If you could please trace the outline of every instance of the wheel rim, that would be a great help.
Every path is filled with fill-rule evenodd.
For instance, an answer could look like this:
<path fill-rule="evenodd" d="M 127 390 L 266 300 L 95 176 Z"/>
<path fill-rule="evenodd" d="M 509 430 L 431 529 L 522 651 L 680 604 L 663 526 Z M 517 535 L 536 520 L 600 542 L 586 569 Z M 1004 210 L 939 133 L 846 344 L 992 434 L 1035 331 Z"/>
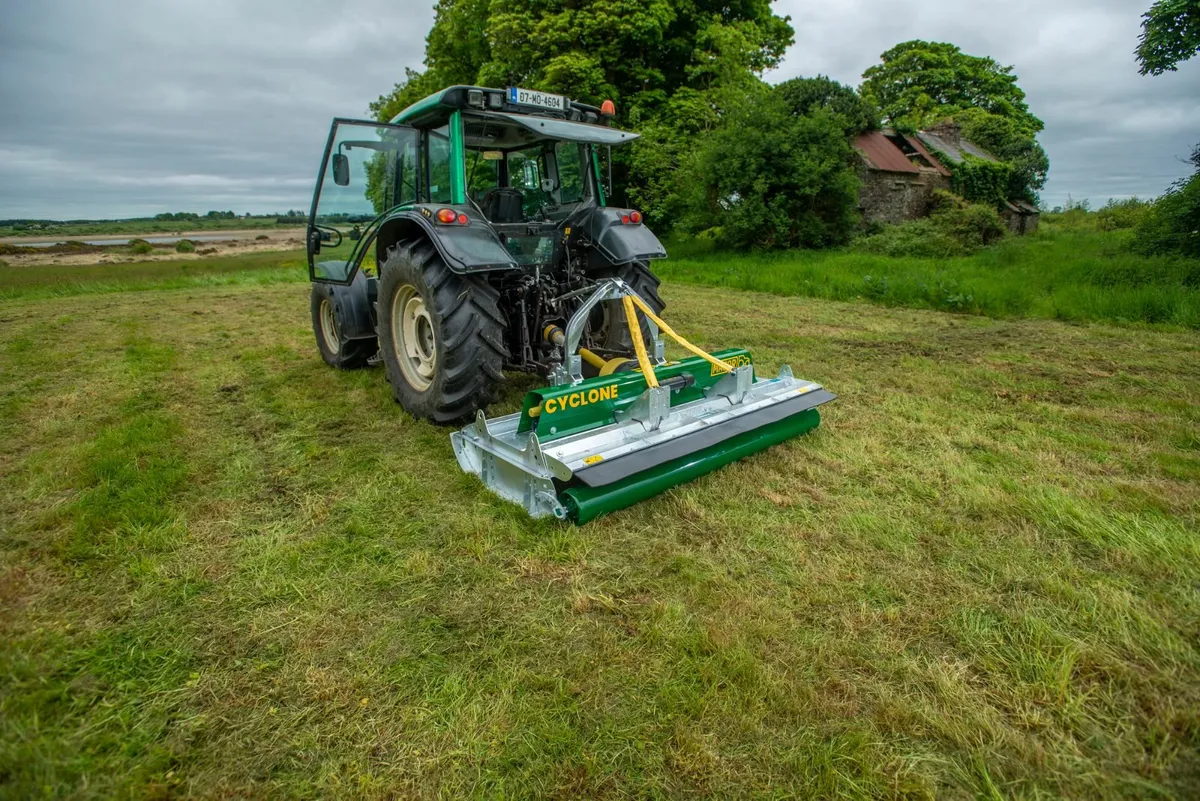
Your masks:
<path fill-rule="evenodd" d="M 428 309 L 422 297 L 412 285 L 405 285 L 398 290 L 392 300 L 391 319 L 392 335 L 396 357 L 407 382 L 417 390 L 426 391 L 432 383 L 437 365 L 437 344 L 434 326 Z"/>
<path fill-rule="evenodd" d="M 332 303 L 329 299 L 322 299 L 320 309 L 320 324 L 322 336 L 327 349 L 334 354 L 338 353 L 340 346 L 340 341 L 336 326 Z"/>

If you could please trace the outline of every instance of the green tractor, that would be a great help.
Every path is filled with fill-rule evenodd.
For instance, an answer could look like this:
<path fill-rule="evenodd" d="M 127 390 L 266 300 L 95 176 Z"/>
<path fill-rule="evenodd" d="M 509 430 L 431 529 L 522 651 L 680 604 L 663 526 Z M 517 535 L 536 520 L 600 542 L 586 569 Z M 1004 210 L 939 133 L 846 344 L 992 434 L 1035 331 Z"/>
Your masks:
<path fill-rule="evenodd" d="M 347 370 L 383 363 L 396 400 L 412 415 L 443 424 L 476 419 L 451 437 L 460 464 L 495 492 L 536 515 L 583 521 L 632 503 L 812 428 L 820 422 L 816 407 L 835 397 L 816 384 L 793 378 L 788 367 L 775 379 L 759 380 L 747 351 L 736 349 L 707 354 L 676 335 L 659 316 L 664 308 L 650 264 L 667 253 L 637 210 L 608 206 L 602 179 L 601 153 L 638 137 L 612 127 L 612 104 L 596 107 L 531 90 L 452 86 L 405 109 L 390 123 L 335 119 L 322 161 L 307 231 L 312 323 L 320 354 L 329 365 Z M 506 369 L 545 376 L 549 386 L 527 394 L 520 413 L 488 421 L 483 412 L 496 398 Z M 664 357 L 664 332 L 694 355 L 672 363 Z"/>

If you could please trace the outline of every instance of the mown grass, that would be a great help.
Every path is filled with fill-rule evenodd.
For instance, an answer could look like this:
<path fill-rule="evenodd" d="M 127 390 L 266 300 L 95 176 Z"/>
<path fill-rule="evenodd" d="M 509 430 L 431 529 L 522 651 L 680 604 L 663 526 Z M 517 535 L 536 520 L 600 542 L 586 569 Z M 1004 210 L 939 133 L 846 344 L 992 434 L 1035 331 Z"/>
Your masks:
<path fill-rule="evenodd" d="M 670 320 L 698 345 L 747 345 L 765 370 L 786 362 L 840 393 L 819 431 L 582 528 L 529 520 L 458 471 L 445 429 L 411 420 L 394 405 L 382 373 L 329 371 L 315 354 L 304 284 L 197 284 L 167 291 L 113 292 L 113 278 L 97 293 L 0 300 L 0 787 L 7 796 L 463 797 L 1195 797 L 1200 791 L 1200 359 L 1197 333 L 1000 320 L 664 284 Z M 533 380 L 514 376 L 496 413 L 514 409 Z"/>
<path fill-rule="evenodd" d="M 837 300 L 864 300 L 883 305 L 933 309 L 1003 318 L 1027 317 L 1126 324 L 1131 323 L 1200 328 L 1200 260 L 1142 256 L 1129 251 L 1131 232 L 1070 229 L 1046 225 L 1039 234 L 1029 237 L 1012 237 L 973 256 L 936 259 L 876 255 L 846 250 L 740 255 L 714 252 L 701 241 L 678 241 L 669 248 L 672 255 L 659 270 L 667 279 L 702 285 Z"/>
<path fill-rule="evenodd" d="M 214 287 L 241 284 L 265 285 L 309 280 L 303 252 L 262 252 L 191 260 L 57 266 L 26 266 L 0 265 L 0 299 L 60 297 L 75 295 L 209 286 Z"/>

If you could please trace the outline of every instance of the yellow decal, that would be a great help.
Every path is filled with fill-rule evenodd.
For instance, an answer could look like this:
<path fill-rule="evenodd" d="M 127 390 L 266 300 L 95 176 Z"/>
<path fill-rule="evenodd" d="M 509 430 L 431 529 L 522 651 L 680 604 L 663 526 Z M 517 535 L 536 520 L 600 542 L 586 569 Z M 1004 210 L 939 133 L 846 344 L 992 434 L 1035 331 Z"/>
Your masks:
<path fill-rule="evenodd" d="M 752 364 L 752 360 L 749 355 L 743 354 L 723 359 L 724 362 L 734 368 L 742 367 Z M 712 365 L 710 376 L 724 375 L 724 371 L 720 370 L 716 365 Z"/>
<path fill-rule="evenodd" d="M 615 384 L 611 386 L 578 391 L 559 398 L 550 398 L 543 401 L 543 412 L 548 415 L 568 409 L 575 409 L 600 402 L 618 399 L 618 388 Z"/>
<path fill-rule="evenodd" d="M 604 456 L 596 454 L 585 458 L 583 461 L 586 465 L 593 465 L 600 462 L 604 460 Z"/>

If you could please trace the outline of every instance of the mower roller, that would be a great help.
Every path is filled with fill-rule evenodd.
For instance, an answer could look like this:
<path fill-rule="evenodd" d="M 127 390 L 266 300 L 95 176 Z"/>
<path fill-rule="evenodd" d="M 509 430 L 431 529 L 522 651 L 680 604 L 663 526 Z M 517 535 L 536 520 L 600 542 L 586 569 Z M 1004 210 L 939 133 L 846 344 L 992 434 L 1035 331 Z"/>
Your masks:
<path fill-rule="evenodd" d="M 441 424 L 475 421 L 450 437 L 458 462 L 493 491 L 537 517 L 552 516 L 581 523 L 629 505 L 818 426 L 818 406 L 835 398 L 818 384 L 796 379 L 787 366 L 773 379 L 758 378 L 750 353 L 739 348 L 707 354 L 678 335 L 660 317 L 664 307 L 651 265 L 667 253 L 638 210 L 611 205 L 611 150 L 638 138 L 611 125 L 615 110 L 609 101 L 598 107 L 527 89 L 451 86 L 408 107 L 389 122 L 335 119 L 326 144 L 309 218 L 307 242 L 313 331 L 323 360 L 342 370 L 383 364 L 395 398 L 412 416 Z M 507 370 L 544 376 L 549 386 L 527 393 L 519 413 L 488 421 L 483 411 L 497 398 Z M 664 356 L 664 334 L 691 355 L 670 363 Z"/>

